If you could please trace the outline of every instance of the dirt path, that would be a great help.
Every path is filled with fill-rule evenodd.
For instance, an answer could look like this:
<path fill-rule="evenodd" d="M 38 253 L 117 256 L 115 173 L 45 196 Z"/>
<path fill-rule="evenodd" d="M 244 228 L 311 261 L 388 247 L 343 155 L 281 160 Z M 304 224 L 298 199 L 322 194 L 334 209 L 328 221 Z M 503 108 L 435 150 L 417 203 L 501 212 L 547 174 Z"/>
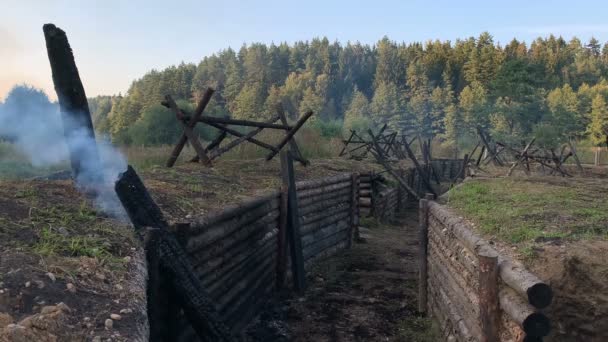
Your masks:
<path fill-rule="evenodd" d="M 368 228 L 361 231 L 366 242 L 355 244 L 352 249 L 339 254 L 322 262 L 308 274 L 309 286 L 304 296 L 288 298 L 283 304 L 284 320 L 288 328 L 291 341 L 436 341 L 429 334 L 430 325 L 428 320 L 416 316 L 417 273 L 416 258 L 417 244 L 416 237 L 417 223 L 415 210 L 410 210 L 398 220 L 396 225 L 381 225 L 374 222 L 366 222 Z"/>

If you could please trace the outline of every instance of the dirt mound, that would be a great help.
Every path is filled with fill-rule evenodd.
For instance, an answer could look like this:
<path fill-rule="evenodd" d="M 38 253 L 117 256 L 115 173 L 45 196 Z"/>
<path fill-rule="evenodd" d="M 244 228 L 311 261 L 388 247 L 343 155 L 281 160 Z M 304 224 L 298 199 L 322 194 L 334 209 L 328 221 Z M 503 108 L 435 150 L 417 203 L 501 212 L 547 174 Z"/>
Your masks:
<path fill-rule="evenodd" d="M 608 340 L 608 266 L 606 262 L 606 253 L 608 249 L 608 241 L 581 241 L 557 246 L 554 242 L 542 247 L 542 251 L 537 258 L 531 262 L 531 270 L 550 283 L 555 293 L 554 300 L 547 313 L 554 323 L 553 332 L 548 341 L 585 341 L 596 342 Z"/>

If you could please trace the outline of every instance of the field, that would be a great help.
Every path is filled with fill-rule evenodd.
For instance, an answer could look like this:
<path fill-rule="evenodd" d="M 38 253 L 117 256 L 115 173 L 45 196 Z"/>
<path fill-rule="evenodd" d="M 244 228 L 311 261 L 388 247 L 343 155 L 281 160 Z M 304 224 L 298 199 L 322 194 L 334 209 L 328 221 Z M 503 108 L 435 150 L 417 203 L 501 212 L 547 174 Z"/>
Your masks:
<path fill-rule="evenodd" d="M 608 288 L 606 281 L 608 274 L 605 257 L 608 252 L 608 205 L 605 199 L 608 188 L 608 179 L 599 177 L 601 170 L 595 169 L 593 178 L 590 171 L 585 177 L 564 178 L 548 176 L 472 179 L 456 187 L 442 197 L 443 201 L 471 222 L 476 229 L 505 252 L 521 260 L 536 274 L 552 286 L 556 296 L 548 314 L 556 324 L 551 341 L 603 341 L 608 335 Z"/>

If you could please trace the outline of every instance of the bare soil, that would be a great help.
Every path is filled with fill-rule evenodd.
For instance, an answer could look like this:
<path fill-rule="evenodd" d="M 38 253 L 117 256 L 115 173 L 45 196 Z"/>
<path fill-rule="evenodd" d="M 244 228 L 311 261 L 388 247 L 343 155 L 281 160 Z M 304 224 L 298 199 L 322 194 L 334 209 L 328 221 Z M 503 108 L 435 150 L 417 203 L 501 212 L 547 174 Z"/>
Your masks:
<path fill-rule="evenodd" d="M 344 251 L 321 262 L 307 274 L 308 288 L 302 296 L 291 295 L 278 302 L 273 303 L 271 313 L 264 313 L 252 332 L 255 341 L 421 341 L 439 341 L 430 320 L 420 317 L 417 312 L 417 264 L 416 260 L 417 240 L 417 213 L 411 209 L 393 225 L 381 224 L 371 220 L 365 224 L 369 229 L 362 229 L 363 242 L 354 244 L 352 249 Z"/>

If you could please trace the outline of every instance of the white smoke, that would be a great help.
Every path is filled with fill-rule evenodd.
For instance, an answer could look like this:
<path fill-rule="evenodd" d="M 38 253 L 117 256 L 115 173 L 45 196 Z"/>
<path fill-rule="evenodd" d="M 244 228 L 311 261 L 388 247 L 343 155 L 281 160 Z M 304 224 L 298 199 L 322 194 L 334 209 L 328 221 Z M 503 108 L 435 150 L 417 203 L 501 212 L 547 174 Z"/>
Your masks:
<path fill-rule="evenodd" d="M 86 129 L 80 127 L 79 123 L 62 120 L 57 104 L 49 102 L 43 92 L 29 87 L 20 86 L 14 88 L 9 94 L 4 104 L 0 106 L 0 137 L 8 138 L 20 152 L 26 156 L 34 167 L 47 167 L 65 163 L 70 160 L 68 145 L 76 152 L 81 161 L 81 168 L 79 176 L 75 181 L 80 190 L 93 197 L 97 206 L 107 214 L 116 217 L 124 217 L 124 210 L 115 193 L 113 188 L 119 174 L 127 169 L 127 161 L 123 154 L 111 144 L 107 138 L 97 141 L 88 135 Z M 70 127 L 71 134 L 66 138 L 64 134 L 64 125 Z M 98 154 L 101 159 L 101 166 L 97 159 Z M 100 153 L 95 153 L 96 148 Z"/>

